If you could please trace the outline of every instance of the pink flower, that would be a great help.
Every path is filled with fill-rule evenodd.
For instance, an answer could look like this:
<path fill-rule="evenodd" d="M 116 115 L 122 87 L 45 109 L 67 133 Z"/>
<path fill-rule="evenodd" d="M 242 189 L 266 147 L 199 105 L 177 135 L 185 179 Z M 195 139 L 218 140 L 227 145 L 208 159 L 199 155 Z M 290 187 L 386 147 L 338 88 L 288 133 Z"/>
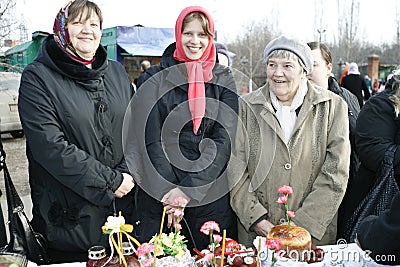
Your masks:
<path fill-rule="evenodd" d="M 290 218 L 294 218 L 295 216 L 295 212 L 293 211 L 289 211 L 289 210 L 286 212 L 287 214 Z"/>
<path fill-rule="evenodd" d="M 288 200 L 288 196 L 286 195 L 282 196 L 280 196 L 276 202 L 280 204 L 286 204 L 287 200 Z"/>
<path fill-rule="evenodd" d="M 269 249 L 273 249 L 277 250 L 281 249 L 282 245 L 280 241 L 281 240 L 270 238 L 266 240 L 266 245 Z"/>
<path fill-rule="evenodd" d="M 182 228 L 181 224 L 178 223 L 177 222 L 174 226 L 177 231 L 178 229 L 178 231 L 182 229 Z"/>
<path fill-rule="evenodd" d="M 212 260 L 213 260 L 214 254 L 211 252 L 207 252 L 209 253 L 206 253 L 204 257 L 203 256 L 204 261 L 209 262 Z"/>
<path fill-rule="evenodd" d="M 179 217 L 181 217 L 183 215 L 183 211 L 180 209 L 175 209 L 174 214 L 174 216 Z"/>
<path fill-rule="evenodd" d="M 216 234 L 214 234 L 213 237 L 214 241 L 218 243 L 220 243 L 222 239 L 222 237 L 220 235 Z"/>
<path fill-rule="evenodd" d="M 138 248 L 136 252 L 136 254 L 139 258 L 140 257 L 144 256 L 154 251 L 154 248 L 152 244 L 148 243 L 142 243 Z"/>
<path fill-rule="evenodd" d="M 188 204 L 188 200 L 185 198 L 180 196 L 180 197 L 175 198 L 174 202 L 173 200 L 173 205 L 176 206 L 184 208 Z"/>
<path fill-rule="evenodd" d="M 149 267 L 153 265 L 154 262 L 154 258 L 152 257 L 148 258 L 147 257 L 144 261 L 144 265 L 145 267 Z"/>
<path fill-rule="evenodd" d="M 284 186 L 280 186 L 278 189 L 278 192 L 282 194 L 292 194 L 293 192 L 293 190 L 291 186 L 283 185 Z"/>
<path fill-rule="evenodd" d="M 218 223 L 214 221 L 207 221 L 201 226 L 200 231 L 205 234 L 208 236 L 211 230 L 215 231 L 220 232 L 220 228 Z"/>

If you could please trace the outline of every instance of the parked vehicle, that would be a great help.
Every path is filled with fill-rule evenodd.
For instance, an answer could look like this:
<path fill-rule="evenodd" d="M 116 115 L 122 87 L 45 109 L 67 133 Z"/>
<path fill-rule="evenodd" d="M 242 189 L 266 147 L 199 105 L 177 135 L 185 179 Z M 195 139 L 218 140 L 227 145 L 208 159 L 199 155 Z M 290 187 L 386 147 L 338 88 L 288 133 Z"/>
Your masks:
<path fill-rule="evenodd" d="M 23 137 L 23 131 L 19 116 L 18 109 L 18 93 L 21 76 L 21 73 L 5 72 L 0 72 L 0 133 L 9 133 L 15 138 L 19 138 Z"/>

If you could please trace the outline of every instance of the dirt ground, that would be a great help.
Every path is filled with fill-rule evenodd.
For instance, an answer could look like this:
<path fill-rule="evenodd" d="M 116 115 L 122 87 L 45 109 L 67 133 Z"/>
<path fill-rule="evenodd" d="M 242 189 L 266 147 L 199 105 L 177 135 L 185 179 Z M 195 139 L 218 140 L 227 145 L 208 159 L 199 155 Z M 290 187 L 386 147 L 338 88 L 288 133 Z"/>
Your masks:
<path fill-rule="evenodd" d="M 6 163 L 11 177 L 14 185 L 17 191 L 21 197 L 26 196 L 30 194 L 30 189 L 28 179 L 28 164 L 25 151 L 25 138 L 12 138 L 11 135 L 6 134 L 2 134 L 1 136 L 5 152 L 6 152 Z M 5 199 L 3 171 L 0 171 L 0 188 L 3 193 L 1 199 Z"/>

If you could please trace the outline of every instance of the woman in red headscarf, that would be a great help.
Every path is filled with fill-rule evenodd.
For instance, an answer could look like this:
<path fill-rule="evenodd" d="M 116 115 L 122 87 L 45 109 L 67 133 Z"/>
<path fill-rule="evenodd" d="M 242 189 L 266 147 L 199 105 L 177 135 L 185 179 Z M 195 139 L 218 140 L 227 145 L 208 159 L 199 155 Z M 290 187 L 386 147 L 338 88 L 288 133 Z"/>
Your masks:
<path fill-rule="evenodd" d="M 176 22 L 175 32 L 176 42 L 168 46 L 163 54 L 160 66 L 153 66 L 144 73 L 145 82 L 138 84 L 138 92 L 134 99 L 133 125 L 136 130 L 135 139 L 132 134 L 129 139 L 134 141 L 132 157 L 128 162 L 130 169 L 137 171 L 139 190 L 137 200 L 136 221 L 135 234 L 140 241 L 147 241 L 159 231 L 163 207 L 166 207 L 167 219 L 164 226 L 169 227 L 180 219 L 173 214 L 178 206 L 177 199 L 185 199 L 188 203 L 185 209 L 181 230 L 188 239 L 188 248 L 204 249 L 209 242 L 209 237 L 199 232 L 202 224 L 209 220 L 217 221 L 222 229 L 226 229 L 230 237 L 236 237 L 236 219 L 229 203 L 229 190 L 225 175 L 225 169 L 230 156 L 232 139 L 236 128 L 238 97 L 232 75 L 229 69 L 219 65 L 214 42 L 214 23 L 208 11 L 201 7 L 191 6 L 182 10 Z M 139 132 L 145 130 L 142 138 Z M 144 144 L 139 144 L 144 139 Z"/>

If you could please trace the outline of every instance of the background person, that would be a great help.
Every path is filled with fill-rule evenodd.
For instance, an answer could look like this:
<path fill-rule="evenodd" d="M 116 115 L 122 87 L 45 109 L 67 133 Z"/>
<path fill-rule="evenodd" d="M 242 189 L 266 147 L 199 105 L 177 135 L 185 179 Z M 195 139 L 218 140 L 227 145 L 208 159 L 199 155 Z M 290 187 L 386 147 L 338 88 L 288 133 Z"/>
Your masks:
<path fill-rule="evenodd" d="M 358 65 L 354 62 L 351 62 L 348 69 L 348 74 L 344 77 L 340 85 L 345 88 L 349 90 L 351 92 L 357 97 L 359 104 L 360 108 L 362 108 L 364 101 L 368 100 L 370 97 L 370 93 L 366 84 L 364 78 L 362 78 L 358 69 Z"/>
<path fill-rule="evenodd" d="M 168 46 L 163 54 L 160 66 L 154 66 L 145 72 L 146 79 L 134 99 L 142 108 L 136 107 L 137 112 L 133 112 L 133 125 L 141 125 L 136 122 L 143 117 L 143 110 L 151 105 L 149 117 L 145 122 L 145 147 L 133 146 L 135 150 L 130 154 L 138 156 L 128 163 L 129 167 L 143 173 L 138 176 L 143 178 L 138 184 L 140 188 L 137 199 L 136 215 L 138 223 L 135 229 L 135 235 L 142 242 L 150 240 L 153 235 L 159 232 L 163 207 L 166 207 L 168 216 L 168 227 L 172 224 L 174 208 L 173 202 L 178 197 L 183 197 L 189 201 L 188 207 L 185 208 L 181 231 L 187 237 L 189 250 L 195 247 L 202 251 L 209 243 L 209 237 L 200 232 L 200 228 L 205 221 L 213 220 L 219 223 L 221 230 L 226 228 L 228 237 L 236 238 L 236 219 L 229 203 L 229 191 L 224 172 L 231 153 L 231 136 L 236 129 L 238 98 L 232 75 L 229 69 L 216 63 L 217 57 L 214 42 L 214 22 L 208 11 L 198 6 L 191 6 L 182 10 L 176 21 L 175 32 L 176 42 Z M 140 134 L 142 128 L 137 126 L 135 134 Z M 141 140 L 132 135 L 132 142 Z M 146 162 L 147 154 L 151 162 Z"/>
<path fill-rule="evenodd" d="M 349 91 L 347 89 L 341 88 L 336 80 L 332 75 L 332 56 L 330 50 L 325 44 L 317 42 L 311 42 L 307 44 L 311 49 L 313 61 L 313 71 L 306 76 L 313 84 L 329 90 L 342 97 L 342 99 L 346 101 L 348 108 L 349 127 L 350 133 L 349 137 L 351 146 L 350 164 L 349 175 L 349 184 L 352 180 L 357 171 L 359 164 L 359 160 L 355 145 L 355 134 L 356 122 L 360 109 L 357 97 Z M 339 219 L 338 228 L 338 239 L 342 236 L 341 222 L 343 209 L 342 205 L 339 209 L 338 221 Z"/>
<path fill-rule="evenodd" d="M 134 186 L 134 181 L 124 161 L 121 138 L 124 113 L 133 92 L 128 76 L 121 64 L 107 59 L 106 50 L 100 45 L 103 17 L 100 9 L 94 2 L 83 0 L 76 0 L 71 2 L 58 13 L 54 23 L 54 34 L 46 38 L 35 61 L 26 67 L 23 72 L 19 92 L 19 112 L 26 137 L 27 154 L 29 165 L 29 178 L 33 208 L 32 226 L 48 240 L 49 254 L 54 262 L 87 261 L 87 251 L 91 246 L 98 245 L 108 246 L 108 239 L 101 229 L 109 215 L 113 215 L 115 211 L 120 211 L 128 219 L 133 210 L 133 197 L 128 194 Z"/>
<path fill-rule="evenodd" d="M 140 65 L 141 73 L 138 77 L 134 79 L 134 85 L 135 85 L 137 89 L 138 83 L 143 83 L 143 78 L 140 77 L 145 71 L 151 67 L 151 65 L 150 61 L 146 60 L 143 60 Z M 140 82 L 139 80 L 140 78 Z"/>
<path fill-rule="evenodd" d="M 294 192 L 289 198 L 288 205 L 296 213 L 293 222 L 309 231 L 315 244 L 334 244 L 336 237 L 336 216 L 338 208 L 344 194 L 348 178 L 350 151 L 347 104 L 339 96 L 323 88 L 314 86 L 307 80 L 306 75 L 312 73 L 313 63 L 310 49 L 306 44 L 282 35 L 266 45 L 264 52 L 264 59 L 266 63 L 267 82 L 265 86 L 244 96 L 239 108 L 239 116 L 244 126 L 238 130 L 233 154 L 228 169 L 228 176 L 233 187 L 231 193 L 231 204 L 240 221 L 238 232 L 240 242 L 250 246 L 256 235 L 266 236 L 273 226 L 281 223 L 281 219 L 286 218 L 284 206 L 276 202 L 279 196 L 278 188 L 283 185 L 290 185 Z"/>

